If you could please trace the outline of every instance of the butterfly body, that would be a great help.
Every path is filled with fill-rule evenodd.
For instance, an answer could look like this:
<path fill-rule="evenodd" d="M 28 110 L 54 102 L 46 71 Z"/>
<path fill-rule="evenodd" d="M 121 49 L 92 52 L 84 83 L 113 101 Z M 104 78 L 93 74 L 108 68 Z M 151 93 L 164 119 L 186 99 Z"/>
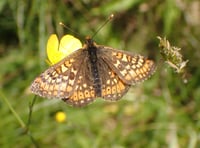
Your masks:
<path fill-rule="evenodd" d="M 142 56 L 138 55 L 133 55 L 132 53 L 103 46 L 104 45 L 98 45 L 90 38 L 86 38 L 85 45 L 80 49 L 75 51 L 65 58 L 45 71 L 39 76 L 35 79 L 31 86 L 31 91 L 36 94 L 43 97 L 52 98 L 59 98 L 71 105 L 76 106 L 84 106 L 93 101 L 98 97 L 101 97 L 106 100 L 115 101 L 119 99 L 127 92 L 131 85 L 133 85 L 146 79 L 155 71 L 155 65 L 153 61 L 147 59 Z"/>
<path fill-rule="evenodd" d="M 98 61 L 97 53 L 98 49 L 96 45 L 94 45 L 93 41 L 89 38 L 87 39 L 86 40 L 86 44 L 87 46 L 85 48 L 88 53 L 88 58 L 90 62 L 88 62 L 88 66 L 90 66 L 90 69 L 94 80 L 93 83 L 94 89 L 97 97 L 101 97 L 101 83 L 99 74 Z"/>

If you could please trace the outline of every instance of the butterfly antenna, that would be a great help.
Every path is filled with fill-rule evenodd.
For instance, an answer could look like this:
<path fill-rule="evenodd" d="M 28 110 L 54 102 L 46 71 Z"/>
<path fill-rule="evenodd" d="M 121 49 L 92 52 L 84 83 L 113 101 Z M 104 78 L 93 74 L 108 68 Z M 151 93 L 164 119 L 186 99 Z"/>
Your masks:
<path fill-rule="evenodd" d="M 60 25 L 67 29 L 78 36 L 79 38 L 80 36 L 80 34 L 72 29 L 61 22 L 58 24 Z"/>
<path fill-rule="evenodd" d="M 96 30 L 92 37 L 93 39 L 94 37 L 104 26 L 114 18 L 114 14 L 111 14 L 105 22 Z"/>

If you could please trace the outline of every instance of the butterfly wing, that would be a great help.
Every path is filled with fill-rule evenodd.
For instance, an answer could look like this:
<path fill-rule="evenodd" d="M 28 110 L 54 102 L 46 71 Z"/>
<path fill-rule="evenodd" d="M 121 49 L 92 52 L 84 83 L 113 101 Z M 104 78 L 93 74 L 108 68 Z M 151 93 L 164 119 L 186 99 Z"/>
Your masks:
<path fill-rule="evenodd" d="M 104 58 L 99 58 L 97 63 L 101 80 L 101 91 L 102 89 L 101 95 L 102 93 L 101 97 L 105 99 L 105 100 L 116 101 L 122 97 L 128 90 L 130 87 L 130 85 L 129 84 L 125 84 L 119 77 L 109 66 L 103 59 Z"/>
<path fill-rule="evenodd" d="M 96 97 L 101 97 L 107 100 L 115 101 L 119 99 L 127 92 L 130 87 L 130 85 L 123 82 L 116 73 L 113 72 L 113 71 L 105 61 L 101 58 L 98 59 L 97 65 L 100 79 L 101 83 L 101 96 L 97 96 L 94 89 L 94 79 L 92 73 L 90 62 L 87 56 L 83 62 L 79 72 L 77 76 L 78 77 L 75 88 L 72 95 L 63 99 L 62 100 L 69 104 L 73 106 L 80 107 L 85 106 L 90 103 L 94 101 Z"/>
<path fill-rule="evenodd" d="M 88 104 L 94 101 L 97 96 L 96 95 L 94 88 L 94 78 L 92 77 L 91 68 L 90 64 L 91 64 L 88 58 L 88 56 L 87 55 L 85 59 L 81 64 L 80 70 L 77 76 L 77 80 L 75 88 L 72 95 L 63 99 L 61 99 L 67 103 L 67 104 L 78 107 L 86 106 Z"/>
<path fill-rule="evenodd" d="M 62 60 L 58 63 L 52 66 L 45 71 L 39 76 L 35 79 L 31 85 L 31 91 L 36 94 L 42 97 L 53 98 L 65 98 L 71 96 L 76 86 L 75 84 L 77 83 L 78 79 L 79 72 L 80 70 L 81 64 L 85 58 L 87 53 L 83 49 L 79 49 L 68 56 Z"/>
<path fill-rule="evenodd" d="M 119 77 L 125 84 L 133 85 L 139 82 L 143 81 L 151 76 L 155 70 L 155 65 L 153 61 L 149 60 L 142 56 L 138 55 L 133 55 L 132 53 L 124 51 L 114 49 L 109 47 L 101 46 L 100 45 L 98 46 L 99 50 L 99 55 L 101 55 L 101 57 L 109 66 Z"/>

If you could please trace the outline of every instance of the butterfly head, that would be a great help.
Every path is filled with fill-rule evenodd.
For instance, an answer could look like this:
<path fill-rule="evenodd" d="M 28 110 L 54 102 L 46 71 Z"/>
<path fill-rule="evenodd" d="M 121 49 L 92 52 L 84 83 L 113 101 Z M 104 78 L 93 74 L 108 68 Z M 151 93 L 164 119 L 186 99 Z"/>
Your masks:
<path fill-rule="evenodd" d="M 90 36 L 86 36 L 85 40 L 85 44 L 88 48 L 92 48 L 92 47 L 96 46 L 96 44 L 92 39 Z"/>

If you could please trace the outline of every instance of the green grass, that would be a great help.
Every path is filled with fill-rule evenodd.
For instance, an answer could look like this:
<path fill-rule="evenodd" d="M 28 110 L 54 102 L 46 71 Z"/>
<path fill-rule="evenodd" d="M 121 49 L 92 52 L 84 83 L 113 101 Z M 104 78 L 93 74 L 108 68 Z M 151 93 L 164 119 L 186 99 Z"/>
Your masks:
<path fill-rule="evenodd" d="M 81 147 L 85 148 L 92 147 L 117 148 L 122 147 L 175 148 L 179 147 L 194 148 L 200 145 L 199 135 L 200 129 L 200 67 L 199 69 L 200 46 L 199 11 L 194 8 L 200 3 L 194 0 L 188 1 L 175 1 L 169 0 L 158 2 L 157 0 L 147 1 L 138 0 L 136 1 L 128 0 L 125 2 L 118 0 L 96 1 L 40 1 L 38 0 L 26 2 L 21 0 L 16 1 L 0 0 L 0 7 L 0 118 L 0 147 Z M 115 18 L 100 30 L 94 39 L 97 43 L 129 51 L 150 57 L 156 61 L 157 70 L 151 78 L 143 83 L 132 87 L 124 97 L 119 101 L 114 103 L 103 101 L 100 99 L 86 107 L 82 108 L 74 108 L 67 105 L 63 101 L 45 99 L 38 97 L 32 107 L 29 106 L 32 103 L 34 96 L 29 90 L 29 86 L 36 76 L 45 70 L 48 66 L 45 61 L 46 57 L 45 51 L 47 40 L 51 33 L 56 33 L 60 37 L 67 33 L 74 34 L 58 24 L 62 22 L 81 35 L 74 35 L 84 42 L 84 37 L 88 35 L 92 36 L 97 29 L 104 23 L 111 13 L 115 13 Z M 184 73 L 179 74 L 165 62 L 160 52 L 158 36 L 167 37 L 171 45 L 181 48 L 180 53 L 183 57 L 184 61 L 189 60 L 185 68 Z M 67 116 L 66 122 L 62 123 L 58 123 L 55 119 L 55 114 L 59 111 L 63 111 Z M 30 107 L 32 109 L 32 113 L 30 117 Z"/>

